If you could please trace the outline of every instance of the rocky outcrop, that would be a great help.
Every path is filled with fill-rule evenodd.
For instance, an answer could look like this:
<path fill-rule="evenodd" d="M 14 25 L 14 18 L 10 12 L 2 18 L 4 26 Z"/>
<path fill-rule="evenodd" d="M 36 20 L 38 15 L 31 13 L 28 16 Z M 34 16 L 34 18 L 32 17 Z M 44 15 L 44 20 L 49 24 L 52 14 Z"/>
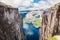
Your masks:
<path fill-rule="evenodd" d="M 21 37 L 24 35 L 22 31 L 23 31 L 22 28 L 23 24 L 22 26 L 22 17 L 18 12 L 18 8 L 13 7 L 9 5 L 3 4 L 5 3 L 0 2 L 0 40 L 23 40 L 25 39 Z M 23 34 L 23 35 L 22 36 L 22 34 Z"/>
<path fill-rule="evenodd" d="M 46 10 L 50 11 L 49 15 L 44 14 L 47 12 L 43 13 L 42 18 L 43 26 L 41 28 L 41 35 L 40 40 L 44 40 L 50 38 L 55 35 L 60 35 L 60 3 L 57 4 L 52 7 Z"/>

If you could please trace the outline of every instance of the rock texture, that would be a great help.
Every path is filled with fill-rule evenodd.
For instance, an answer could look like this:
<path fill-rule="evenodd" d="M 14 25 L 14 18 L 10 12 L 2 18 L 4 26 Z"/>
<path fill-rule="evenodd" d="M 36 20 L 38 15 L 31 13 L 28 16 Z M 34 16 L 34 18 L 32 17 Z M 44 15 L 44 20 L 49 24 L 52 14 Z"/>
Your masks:
<path fill-rule="evenodd" d="M 22 38 L 22 36 L 25 37 L 23 36 L 24 35 L 23 32 L 22 32 L 23 30 L 22 30 L 22 18 L 21 15 L 18 13 L 18 9 L 17 8 L 11 7 L 10 5 L 7 5 L 1 2 L 0 2 L 0 40 L 24 40 L 24 38 Z M 23 35 L 22 34 L 23 34 Z"/>
<path fill-rule="evenodd" d="M 43 26 L 41 28 L 41 35 L 40 40 L 44 40 L 50 38 L 55 35 L 60 35 L 60 3 L 57 4 L 52 7 L 46 10 L 50 11 L 49 15 L 46 15 L 46 11 L 43 13 L 42 18 Z"/>

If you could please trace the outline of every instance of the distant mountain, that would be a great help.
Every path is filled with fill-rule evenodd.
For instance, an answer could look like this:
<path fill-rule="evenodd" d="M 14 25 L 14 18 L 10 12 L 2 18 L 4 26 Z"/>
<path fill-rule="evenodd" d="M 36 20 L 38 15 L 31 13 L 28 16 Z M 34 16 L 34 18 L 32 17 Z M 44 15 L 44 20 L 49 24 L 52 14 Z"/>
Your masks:
<path fill-rule="evenodd" d="M 26 10 L 18 11 L 22 14 L 22 18 L 25 18 L 26 14 L 33 11 L 35 12 L 38 11 L 45 11 L 41 9 L 42 10 Z"/>
<path fill-rule="evenodd" d="M 45 11 L 41 9 L 39 10 L 19 10 L 20 13 L 27 13 L 33 11 Z"/>

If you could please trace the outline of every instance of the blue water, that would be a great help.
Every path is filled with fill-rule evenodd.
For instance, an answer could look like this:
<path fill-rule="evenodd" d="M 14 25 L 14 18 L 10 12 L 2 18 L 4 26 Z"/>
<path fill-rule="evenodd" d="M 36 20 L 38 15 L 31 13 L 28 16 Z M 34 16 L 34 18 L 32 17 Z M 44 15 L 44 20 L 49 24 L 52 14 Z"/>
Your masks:
<path fill-rule="evenodd" d="M 23 23 L 23 30 L 25 34 L 26 38 L 26 40 L 39 40 L 39 28 L 35 28 L 33 24 L 31 23 Z M 22 18 L 24 19 L 25 18 L 27 13 L 30 12 L 29 10 L 24 10 L 26 11 L 19 11 L 22 12 L 26 12 L 26 13 L 22 13 Z"/>
<path fill-rule="evenodd" d="M 26 38 L 26 40 L 39 40 L 39 28 L 35 28 L 33 24 L 31 23 L 25 23 L 27 24 L 22 26 L 24 26 L 28 25 L 28 28 L 23 28 Z"/>

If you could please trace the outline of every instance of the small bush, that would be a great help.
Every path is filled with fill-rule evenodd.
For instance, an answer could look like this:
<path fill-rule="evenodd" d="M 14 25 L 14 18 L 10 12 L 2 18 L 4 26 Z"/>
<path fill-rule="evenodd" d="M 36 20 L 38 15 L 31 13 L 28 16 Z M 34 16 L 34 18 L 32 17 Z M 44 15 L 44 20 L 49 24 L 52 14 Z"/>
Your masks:
<path fill-rule="evenodd" d="M 49 40 L 57 40 L 57 38 L 55 36 L 48 39 Z"/>

